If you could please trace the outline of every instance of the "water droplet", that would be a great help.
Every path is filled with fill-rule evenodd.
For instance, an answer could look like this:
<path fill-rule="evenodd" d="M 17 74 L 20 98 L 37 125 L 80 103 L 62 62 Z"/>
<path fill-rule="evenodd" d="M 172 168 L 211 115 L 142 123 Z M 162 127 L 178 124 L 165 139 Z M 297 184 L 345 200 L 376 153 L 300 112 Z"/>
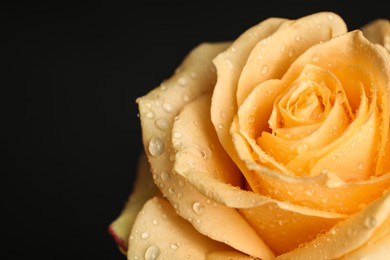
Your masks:
<path fill-rule="evenodd" d="M 184 196 L 183 195 L 180 191 L 178 194 L 177 192 L 177 198 L 180 199 Z"/>
<path fill-rule="evenodd" d="M 154 113 L 151 111 L 150 111 L 144 116 L 149 119 L 155 118 L 154 117 Z"/>
<path fill-rule="evenodd" d="M 314 54 L 312 57 L 312 61 L 314 62 L 318 62 L 320 60 L 320 56 L 318 54 Z"/>
<path fill-rule="evenodd" d="M 218 128 L 221 129 L 223 128 L 223 125 L 222 124 L 218 124 Z"/>
<path fill-rule="evenodd" d="M 176 250 L 177 249 L 179 245 L 176 243 L 172 243 L 170 246 L 170 247 L 172 250 Z"/>
<path fill-rule="evenodd" d="M 284 46 L 283 44 L 280 49 L 281 52 L 285 52 L 286 48 L 285 44 Z"/>
<path fill-rule="evenodd" d="M 157 137 L 153 136 L 149 141 L 148 151 L 152 156 L 156 156 L 161 155 L 164 151 L 164 143 Z"/>
<path fill-rule="evenodd" d="M 308 196 L 312 196 L 313 195 L 313 191 L 311 190 L 306 190 L 304 193 Z"/>
<path fill-rule="evenodd" d="M 377 222 L 375 218 L 372 216 L 370 216 L 366 218 L 364 222 L 365 227 L 370 228 L 374 228 L 372 227 L 376 226 Z"/>
<path fill-rule="evenodd" d="M 179 180 L 178 183 L 179 187 L 183 188 L 185 185 L 184 181 L 183 180 Z"/>
<path fill-rule="evenodd" d="M 179 139 L 183 136 L 182 135 L 180 132 L 174 132 L 173 135 L 174 138 Z"/>
<path fill-rule="evenodd" d="M 183 77 L 178 79 L 178 84 L 183 87 L 184 86 L 186 86 L 188 81 L 187 80 L 187 79 Z"/>
<path fill-rule="evenodd" d="M 155 123 L 156 127 L 160 129 L 161 130 L 165 130 L 169 128 L 169 123 L 167 119 L 163 118 L 158 118 L 160 119 L 155 120 Z"/>
<path fill-rule="evenodd" d="M 205 208 L 204 208 L 203 204 L 199 202 L 195 202 L 193 205 L 193 207 L 192 207 L 194 212 L 198 215 L 201 215 L 204 211 Z"/>
<path fill-rule="evenodd" d="M 261 72 L 263 75 L 267 73 L 268 73 L 269 69 L 270 68 L 266 65 L 264 65 L 261 70 Z"/>
<path fill-rule="evenodd" d="M 141 238 L 144 239 L 150 238 L 148 237 L 150 236 L 149 233 L 145 232 L 144 232 L 141 234 Z"/>
<path fill-rule="evenodd" d="M 263 58 L 262 54 L 258 54 L 258 59 L 260 60 L 264 59 Z"/>
<path fill-rule="evenodd" d="M 229 69 L 233 69 L 233 62 L 232 64 L 231 60 L 227 59 L 225 61 L 227 65 L 227 66 Z"/>
<path fill-rule="evenodd" d="M 183 95 L 182 98 L 184 102 L 188 102 L 190 99 L 188 95 Z"/>
<path fill-rule="evenodd" d="M 155 219 L 152 221 L 153 225 L 158 225 L 159 224 L 158 220 Z"/>
<path fill-rule="evenodd" d="M 174 194 L 175 193 L 175 189 L 172 187 L 171 186 L 168 190 L 168 191 L 170 194 Z"/>
<path fill-rule="evenodd" d="M 333 15 L 331 14 L 329 14 L 328 17 L 329 20 L 333 20 Z"/>
<path fill-rule="evenodd" d="M 161 179 L 164 181 L 168 180 L 170 177 L 168 172 L 164 171 L 161 173 Z"/>
<path fill-rule="evenodd" d="M 146 260 L 154 260 L 158 258 L 156 257 L 158 257 L 160 253 L 160 248 L 155 245 L 150 245 L 146 250 L 144 255 L 145 259 Z"/>
<path fill-rule="evenodd" d="M 325 169 L 322 169 L 321 173 L 323 174 L 327 174 L 329 171 L 329 169 L 327 168 L 323 168 Z"/>
<path fill-rule="evenodd" d="M 296 36 L 295 39 L 298 43 L 301 39 L 301 37 L 300 36 Z"/>
<path fill-rule="evenodd" d="M 288 55 L 289 57 L 293 57 L 295 53 L 295 51 L 293 47 L 290 47 L 288 51 Z"/>
<path fill-rule="evenodd" d="M 164 103 L 163 106 L 163 110 L 168 113 L 172 112 L 173 109 L 171 105 L 167 103 Z"/>
<path fill-rule="evenodd" d="M 360 170 L 359 171 L 363 169 L 364 164 L 363 163 L 359 163 L 356 168 L 358 169 L 356 170 Z"/>
<path fill-rule="evenodd" d="M 197 77 L 197 73 L 193 72 L 192 73 L 191 71 L 190 76 L 192 79 L 196 79 Z"/>
<path fill-rule="evenodd" d="M 300 144 L 299 146 L 298 144 L 297 151 L 299 154 L 304 152 L 307 151 L 308 147 L 308 145 L 306 144 Z"/>

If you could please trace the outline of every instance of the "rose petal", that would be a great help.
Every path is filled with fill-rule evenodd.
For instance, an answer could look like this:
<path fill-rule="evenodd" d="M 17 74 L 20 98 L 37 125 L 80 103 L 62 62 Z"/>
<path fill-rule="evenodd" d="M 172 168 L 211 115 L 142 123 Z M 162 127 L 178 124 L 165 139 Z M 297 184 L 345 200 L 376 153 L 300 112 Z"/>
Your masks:
<path fill-rule="evenodd" d="M 333 13 L 327 12 L 321 12 L 298 19 L 294 21 L 288 21 L 282 24 L 278 30 L 266 39 L 259 42 L 253 49 L 242 71 L 239 81 L 237 93 L 237 102 L 239 107 L 256 85 L 268 79 L 277 79 L 281 77 L 289 67 L 292 62 L 309 47 L 322 41 L 328 40 L 336 36 L 347 32 L 346 26 L 341 17 Z"/>
<path fill-rule="evenodd" d="M 297 249 L 280 256 L 276 259 L 336 259 L 346 254 L 356 250 L 355 255 L 359 253 L 359 247 L 363 246 L 360 250 L 369 250 L 369 245 L 371 238 L 375 244 L 375 239 L 380 239 L 382 236 L 388 236 L 390 225 L 389 221 L 390 217 L 390 191 L 387 191 L 382 197 L 357 214 L 341 222 L 329 231 L 310 242 Z M 389 245 L 384 243 L 389 239 L 384 237 L 382 241 L 378 241 L 376 246 L 383 247 L 382 250 Z"/>
<path fill-rule="evenodd" d="M 136 181 L 132 192 L 122 211 L 118 217 L 110 224 L 109 229 L 110 234 L 114 237 L 115 241 L 122 253 L 126 254 L 128 247 L 128 240 L 131 229 L 134 223 L 136 217 L 138 213 L 143 206 L 145 202 L 154 196 L 158 191 L 156 187 L 153 182 L 151 175 L 149 171 L 149 164 L 146 158 L 145 154 L 141 154 L 138 161 L 138 167 Z"/>
<path fill-rule="evenodd" d="M 176 152 L 176 157 L 174 169 L 177 173 L 185 177 L 188 182 L 193 185 L 201 192 L 207 196 L 208 200 L 201 200 L 193 204 L 193 209 L 200 215 L 205 215 L 208 219 L 203 219 L 201 225 L 195 221 L 194 225 L 202 229 L 205 234 L 213 238 L 224 238 L 225 242 L 237 249 L 250 255 L 267 258 L 271 257 L 272 253 L 269 249 L 242 217 L 238 214 L 236 210 L 231 208 L 216 204 L 213 200 L 218 191 L 213 182 L 201 183 L 204 180 L 215 180 L 227 186 L 238 186 L 242 184 L 242 175 L 219 143 L 213 128 L 209 116 L 204 116 L 209 113 L 211 93 L 200 97 L 183 108 L 177 119 L 174 123 L 173 132 L 173 145 Z"/>
<path fill-rule="evenodd" d="M 218 204 L 208 203 L 209 199 L 197 191 L 180 175 L 172 171 L 175 158 L 175 152 L 172 145 L 172 137 L 176 137 L 172 130 L 173 122 L 178 119 L 178 113 L 187 103 L 204 93 L 211 91 L 214 85 L 216 75 L 211 62 L 215 55 L 226 48 L 227 44 L 203 44 L 192 52 L 179 69 L 177 73 L 159 88 L 155 89 L 142 98 L 138 99 L 139 103 L 144 146 L 147 150 L 147 154 L 156 185 L 160 188 L 163 196 L 167 198 L 178 214 L 189 221 L 199 232 L 208 236 L 214 240 L 224 242 L 250 255 L 267 259 L 272 258 L 272 252 L 262 247 L 255 247 L 242 243 L 242 237 L 236 234 L 253 237 L 252 243 L 259 245 L 261 241 L 249 225 L 236 210 Z M 248 233 L 241 233 L 245 229 Z"/>
<path fill-rule="evenodd" d="M 371 259 L 387 259 L 390 254 L 390 218 L 388 217 L 386 221 L 379 227 L 375 231 L 372 236 L 365 244 L 354 251 L 343 257 L 342 259 Z"/>
<path fill-rule="evenodd" d="M 155 259 L 159 256 L 165 259 L 204 259 L 207 254 L 216 251 L 232 251 L 232 249 L 222 243 L 217 242 L 197 232 L 190 223 L 180 217 L 175 211 L 168 201 L 159 197 L 155 197 L 147 201 L 139 213 L 133 227 L 130 237 L 130 247 L 127 255 L 129 259 Z"/>
<path fill-rule="evenodd" d="M 380 167 L 388 167 L 385 157 L 389 160 L 389 155 L 384 152 L 388 147 L 389 125 L 390 75 L 389 57 L 387 53 L 384 49 L 374 45 L 365 39 L 360 31 L 353 31 L 325 43 L 314 46 L 307 51 L 296 60 L 283 78 L 289 81 L 293 78 L 296 78 L 299 72 L 309 63 L 328 68 L 340 81 L 353 110 L 357 109 L 361 100 L 361 96 L 355 96 L 360 91 L 356 91 L 356 86 L 363 86 L 367 96 L 374 104 L 375 110 L 381 122 L 377 125 L 382 129 L 379 133 L 378 159 L 376 163 L 378 167 L 375 172 L 376 176 L 388 172 L 388 168 L 385 170 Z M 369 96 L 371 92 L 373 96 Z"/>
<path fill-rule="evenodd" d="M 174 168 L 177 173 L 183 176 L 201 192 L 211 199 L 207 202 L 210 204 L 214 201 L 236 208 L 240 208 L 240 211 L 251 224 L 254 230 L 267 239 L 266 244 L 280 253 L 295 247 L 300 243 L 310 240 L 319 232 L 328 229 L 345 216 L 312 210 L 277 201 L 249 191 L 242 190 L 233 183 L 231 178 L 237 174 L 237 170 L 227 156 L 217 139 L 215 131 L 210 131 L 211 123 L 208 117 L 203 115 L 208 113 L 210 105 L 210 97 L 206 94 L 186 106 L 179 115 L 179 119 L 175 121 L 173 131 L 174 136 L 180 137 L 173 142 L 177 154 Z M 253 240 L 252 231 L 245 230 L 240 227 L 236 235 L 242 244 L 255 247 L 264 247 L 263 241 Z M 305 232 L 296 232 L 301 226 L 305 226 Z M 218 212 L 225 219 L 225 213 Z M 219 218 L 217 211 L 214 218 Z M 287 223 L 287 219 L 293 221 Z"/>
<path fill-rule="evenodd" d="M 385 19 L 377 19 L 367 24 L 361 28 L 362 31 L 365 37 L 375 44 L 379 44 L 383 46 L 389 53 L 390 51 L 390 21 Z"/>
<path fill-rule="evenodd" d="M 288 252 L 296 248 L 300 245 L 313 239 L 320 233 L 328 230 L 341 220 L 337 218 L 326 218 L 300 214 L 296 212 L 282 209 L 275 204 L 268 204 L 253 208 L 239 210 L 255 230 L 276 255 Z"/>
<path fill-rule="evenodd" d="M 214 63 L 217 69 L 218 78 L 213 93 L 211 109 L 211 120 L 217 132 L 218 138 L 229 155 L 240 168 L 245 167 L 242 161 L 239 159 L 234 147 L 230 133 L 230 125 L 237 111 L 236 94 L 239 77 L 242 69 L 250 53 L 250 50 L 255 46 L 258 41 L 267 37 L 273 33 L 285 19 L 270 18 L 249 29 L 234 41 L 229 49 L 221 53 L 214 59 Z"/>

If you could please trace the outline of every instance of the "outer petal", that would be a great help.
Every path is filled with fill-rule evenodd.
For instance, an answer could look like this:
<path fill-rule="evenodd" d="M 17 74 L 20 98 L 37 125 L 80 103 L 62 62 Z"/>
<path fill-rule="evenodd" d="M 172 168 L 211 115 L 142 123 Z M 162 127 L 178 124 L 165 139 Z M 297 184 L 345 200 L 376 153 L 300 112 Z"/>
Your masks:
<path fill-rule="evenodd" d="M 166 200 L 159 197 L 155 197 L 146 203 L 138 215 L 130 236 L 130 247 L 127 255 L 129 259 L 165 259 L 169 260 L 174 259 L 206 259 L 207 254 L 220 251 L 226 251 L 235 252 L 230 248 L 222 243 L 212 240 L 196 231 L 191 224 L 177 215 L 173 207 Z"/>
<path fill-rule="evenodd" d="M 233 42 L 230 48 L 220 54 L 214 59 L 214 63 L 217 69 L 218 78 L 214 89 L 211 108 L 211 120 L 217 132 L 218 138 L 224 148 L 239 168 L 245 167 L 243 163 L 239 158 L 235 150 L 230 133 L 230 126 L 237 111 L 236 93 L 239 79 L 241 72 L 250 53 L 254 46 L 261 40 L 275 32 L 280 25 L 286 19 L 270 18 L 249 29 Z"/>
<path fill-rule="evenodd" d="M 295 250 L 280 256 L 276 259 L 336 259 L 350 253 L 354 256 L 359 255 L 359 250 L 369 250 L 371 239 L 376 246 L 382 250 L 388 250 L 388 238 L 390 225 L 390 191 L 387 191 L 384 196 L 373 203 L 364 210 L 340 223 L 326 233 L 320 236 L 316 239 Z"/>
<path fill-rule="evenodd" d="M 215 80 L 215 71 L 211 61 L 218 53 L 226 48 L 227 44 L 203 44 L 192 52 L 180 68 L 177 73 L 160 87 L 152 91 L 138 100 L 139 104 L 144 145 L 147 151 L 147 155 L 150 162 L 155 183 L 180 216 L 189 221 L 199 232 L 208 236 L 214 240 L 223 242 L 250 255 L 267 259 L 273 258 L 272 252 L 240 242 L 239 230 L 246 230 L 254 238 L 253 243 L 260 240 L 249 225 L 236 210 L 214 203 L 210 203 L 209 199 L 197 191 L 181 176 L 172 171 L 175 158 L 175 153 L 171 141 L 175 135 L 172 131 L 173 122 L 178 119 L 178 113 L 187 103 L 204 93 L 212 90 Z"/>
<path fill-rule="evenodd" d="M 153 182 L 151 175 L 149 171 L 149 164 L 147 161 L 145 154 L 141 154 L 138 164 L 137 179 L 133 191 L 119 217 L 112 222 L 109 227 L 109 231 L 120 249 L 125 255 L 128 249 L 128 239 L 133 225 L 136 217 L 138 213 L 141 209 L 146 201 L 153 197 L 158 191 L 156 187 Z"/>
<path fill-rule="evenodd" d="M 326 41 L 336 36 L 347 32 L 346 26 L 343 20 L 338 15 L 328 12 L 322 12 L 306 16 L 294 21 L 288 21 L 282 24 L 276 32 L 266 39 L 258 43 L 253 49 L 242 71 L 239 81 L 237 93 L 237 102 L 239 107 L 252 90 L 252 89 L 262 82 L 269 79 L 278 79 L 284 74 L 294 60 L 311 46 L 322 41 Z"/>
<path fill-rule="evenodd" d="M 375 44 L 379 44 L 383 46 L 389 53 L 390 51 L 390 21 L 385 19 L 378 19 L 373 21 L 366 25 L 361 29 L 365 37 Z"/>

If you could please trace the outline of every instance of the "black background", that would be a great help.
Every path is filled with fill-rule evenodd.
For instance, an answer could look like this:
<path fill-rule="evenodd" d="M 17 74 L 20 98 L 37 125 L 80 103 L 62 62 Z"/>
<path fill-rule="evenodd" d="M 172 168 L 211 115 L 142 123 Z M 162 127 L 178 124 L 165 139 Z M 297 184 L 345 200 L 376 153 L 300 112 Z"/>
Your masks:
<path fill-rule="evenodd" d="M 302 5 L 292 0 L 288 6 L 278 0 L 270 4 L 245 4 L 241 1 L 231 4 L 215 5 L 186 2 L 178 6 L 137 6 L 132 2 L 92 2 L 80 4 L 54 1 L 46 2 L 14 2 L 1 5 L 2 62 L 7 88 L 7 133 L 2 135 L 1 144 L 6 149 L 1 180 L 2 219 L 1 223 L 2 253 L 10 252 L 11 256 L 0 259 L 75 259 L 124 259 L 106 230 L 108 225 L 118 216 L 131 190 L 137 157 L 141 150 L 141 135 L 135 99 L 146 93 L 172 74 L 187 53 L 199 43 L 232 40 L 249 27 L 271 16 L 283 17 L 293 19 L 318 11 L 333 11 L 341 15 L 347 23 L 349 29 L 355 29 L 376 18 L 388 18 L 387 1 L 369 1 L 358 5 L 355 1 L 324 1 L 320 3 L 309 1 Z"/>

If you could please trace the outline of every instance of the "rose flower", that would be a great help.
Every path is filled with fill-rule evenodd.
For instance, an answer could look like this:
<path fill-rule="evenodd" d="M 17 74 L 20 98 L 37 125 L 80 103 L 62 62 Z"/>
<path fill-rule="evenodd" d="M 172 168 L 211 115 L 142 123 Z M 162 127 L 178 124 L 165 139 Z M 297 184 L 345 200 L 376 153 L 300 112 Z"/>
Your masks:
<path fill-rule="evenodd" d="M 390 254 L 390 60 L 390 24 L 388 20 L 373 21 L 360 30 L 348 31 L 344 22 L 336 13 L 321 12 L 295 20 L 270 18 L 250 28 L 231 43 L 204 43 L 194 49 L 186 58 L 171 78 L 138 100 L 145 153 L 140 159 L 137 183 L 122 213 L 110 226 L 109 230 L 120 248 L 131 259 L 324 259 L 353 259 L 371 256 L 376 259 L 383 259 Z"/>

